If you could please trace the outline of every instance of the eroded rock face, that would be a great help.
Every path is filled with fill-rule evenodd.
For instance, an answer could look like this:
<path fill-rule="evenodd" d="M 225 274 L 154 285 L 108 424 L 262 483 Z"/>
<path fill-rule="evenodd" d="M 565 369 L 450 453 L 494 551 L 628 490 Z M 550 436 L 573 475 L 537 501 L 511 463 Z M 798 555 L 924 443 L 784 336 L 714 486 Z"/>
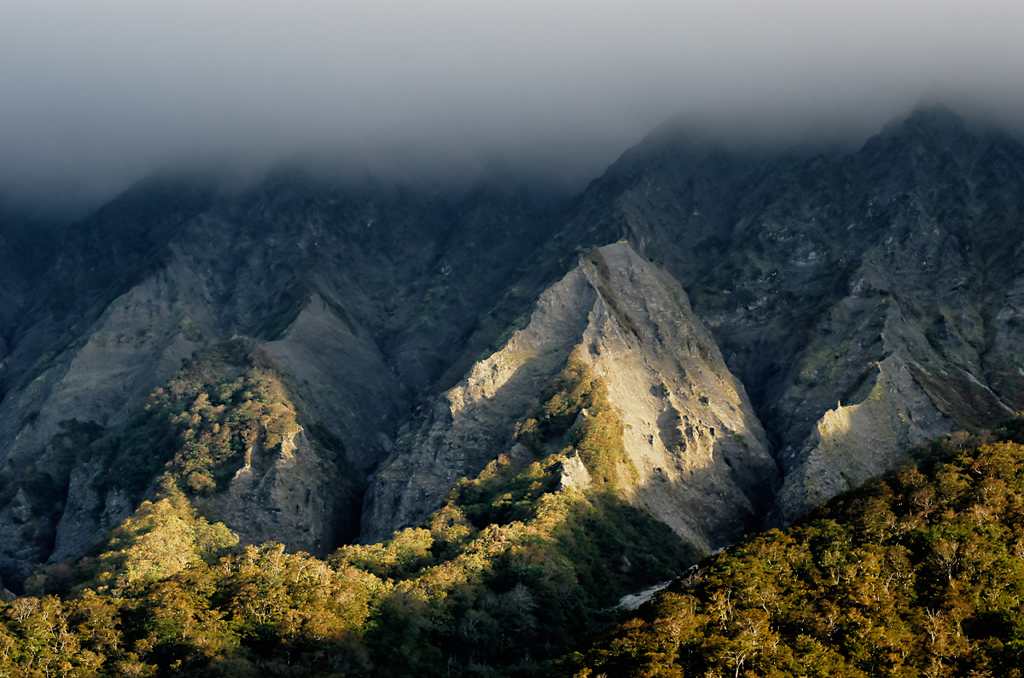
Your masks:
<path fill-rule="evenodd" d="M 849 154 L 754 153 L 727 147 L 668 126 L 626 154 L 589 188 L 563 235 L 567 239 L 628 239 L 638 253 L 661 264 L 686 288 L 695 313 L 711 331 L 730 369 L 744 384 L 787 481 L 770 523 L 787 522 L 824 499 L 898 463 L 906 446 L 957 428 L 987 428 L 1024 406 L 1021 297 L 1024 221 L 1024 146 L 1008 135 L 969 126 L 940 107 L 914 112 Z M 860 444 L 856 460 L 849 452 Z"/>
<path fill-rule="evenodd" d="M 462 477 L 476 475 L 489 461 L 513 445 L 514 426 L 539 400 L 541 388 L 562 370 L 571 351 L 590 364 L 608 387 L 609 399 L 625 426 L 625 448 L 636 474 L 625 490 L 630 500 L 649 509 L 695 546 L 707 550 L 738 536 L 766 506 L 779 482 L 778 472 L 741 384 L 730 374 L 709 333 L 691 311 L 684 291 L 668 274 L 636 255 L 626 243 L 617 243 L 581 255 L 579 266 L 542 294 L 528 325 L 514 334 L 503 349 L 474 365 L 463 382 L 438 398 L 427 421 L 405 435 L 375 479 L 367 495 L 361 539 L 368 542 L 386 538 L 394 530 L 415 524 L 438 506 L 445 492 Z"/>
<path fill-rule="evenodd" d="M 395 431 L 416 397 L 469 352 L 478 353 L 532 300 L 533 288 L 519 290 L 517 302 L 480 319 L 505 292 L 513 274 L 536 242 L 549 232 L 549 207 L 534 205 L 522 190 L 495 184 L 460 194 L 442 194 L 431 188 L 405 190 L 373 183 L 335 186 L 284 173 L 244 194 L 227 195 L 173 179 L 143 182 L 62 234 L 47 257 L 0 269 L 0 573 L 15 586 L 36 563 L 74 556 L 104 533 L 125 507 L 142 499 L 107 496 L 87 458 L 71 460 L 47 450 L 52 438 L 72 419 L 116 437 L 139 407 L 196 349 L 240 335 L 259 343 L 288 380 L 290 394 L 308 426 L 292 457 L 252 468 L 252 476 L 238 477 L 222 504 L 208 503 L 244 539 L 275 539 L 311 552 L 325 553 L 357 529 L 353 502 L 361 496 L 365 478 L 392 448 Z M 18 491 L 28 475 L 56 496 L 52 502 Z M 0 263 L 14 255 L 6 223 L 0 215 Z"/>
<path fill-rule="evenodd" d="M 904 461 L 911 447 L 949 432 L 951 422 L 937 410 L 922 388 L 914 379 L 906 363 L 896 354 L 891 354 L 877 365 L 877 374 L 870 379 L 871 389 L 860 403 L 846 405 L 839 403 L 819 420 L 785 479 L 785 484 L 768 519 L 769 525 L 782 526 L 840 493 L 855 487 Z"/>
<path fill-rule="evenodd" d="M 512 447 L 514 425 L 537 400 L 542 387 L 562 370 L 569 355 L 579 342 L 599 295 L 581 266 L 541 294 L 527 327 L 514 333 L 502 350 L 475 364 L 461 383 L 438 397 L 423 421 L 413 422 L 402 433 L 396 445 L 370 485 L 364 505 L 361 536 L 363 543 L 388 538 L 394 530 L 413 525 L 439 506 L 444 494 L 462 477 L 474 475 L 496 455 Z"/>
<path fill-rule="evenodd" d="M 685 292 L 668 273 L 640 257 L 625 243 L 598 248 L 580 264 L 600 295 L 582 337 L 582 355 L 608 387 L 609 399 L 625 426 L 624 445 L 637 474 L 631 493 L 634 503 L 648 507 L 656 516 L 697 548 L 707 551 L 730 542 L 758 522 L 780 484 L 779 471 L 770 455 L 763 430 L 752 409 L 742 384 L 730 373 L 709 331 L 692 312 Z"/>
<path fill-rule="evenodd" d="M 348 318 L 340 317 L 321 296 L 315 293 L 281 338 L 264 346 L 283 371 L 297 382 L 305 413 L 310 420 L 320 422 L 342 437 L 350 458 L 364 472 L 381 461 L 394 424 L 400 418 L 402 397 L 406 392 L 405 387 L 385 362 L 377 346 L 367 339 L 367 332 Z"/>
<path fill-rule="evenodd" d="M 67 348 L 64 355 L 42 364 L 38 375 L 4 399 L 0 412 L 0 453 L 10 478 L 27 472 L 45 483 L 35 482 L 29 519 L 19 520 L 17 511 L 0 510 L 0 568 L 12 582 L 20 582 L 36 564 L 78 555 L 134 510 L 125 497 L 94 486 L 97 469 L 84 459 L 67 460 L 68 452 L 57 437 L 66 421 L 92 422 L 116 430 L 152 391 L 168 379 L 200 344 L 190 340 L 180 326 L 185 314 L 173 277 L 163 274 L 154 276 L 130 292 L 114 300 L 78 341 Z"/>
<path fill-rule="evenodd" d="M 54 563 L 81 556 L 91 546 L 130 515 L 137 508 L 125 491 L 115 488 L 103 491 L 97 486 L 98 464 L 94 462 L 78 466 L 72 470 L 68 490 L 68 497 L 55 531 L 53 551 L 49 555 L 47 562 Z"/>
<path fill-rule="evenodd" d="M 161 274 L 152 277 L 131 291 L 114 300 L 96 322 L 84 329 L 82 339 L 66 349 L 65 354 L 51 364 L 43 363 L 39 374 L 23 387 L 12 392 L 0 409 L 0 447 L 5 459 L 16 468 L 40 462 L 41 452 L 66 420 L 92 421 L 113 428 L 123 425 L 131 413 L 145 397 L 177 371 L 182 361 L 200 345 L 184 334 L 180 325 L 187 312 L 177 293 L 177 283 L 172 276 Z"/>
<path fill-rule="evenodd" d="M 761 154 L 732 150 L 667 126 L 630 151 L 589 187 L 556 242 L 586 244 L 625 238 L 642 256 L 656 261 L 687 289 L 693 313 L 712 332 L 707 344 L 722 352 L 731 373 L 741 380 L 753 403 L 749 427 L 762 427 L 768 434 L 760 438 L 787 480 L 776 501 L 770 490 L 749 498 L 756 513 L 771 507 L 768 524 L 784 524 L 840 491 L 853 487 L 902 460 L 907 447 L 958 428 L 990 427 L 1024 405 L 1022 285 L 1024 146 L 1005 135 L 971 128 L 946 109 L 922 110 L 891 126 L 850 155 Z M 611 390 L 642 414 L 627 429 L 627 438 L 648 436 L 657 458 L 637 463 L 667 468 L 658 442 L 680 437 L 655 425 L 706 407 L 702 402 L 677 403 L 679 392 L 659 399 L 668 409 L 659 413 L 656 396 L 642 396 L 639 385 L 623 385 L 647 368 L 631 364 L 633 348 L 652 366 L 656 342 L 629 338 L 645 336 L 621 303 L 606 293 L 605 313 L 627 331 L 620 339 L 606 332 L 600 341 L 616 345 L 619 366 L 601 368 Z M 693 450 L 725 445 L 710 425 L 684 427 Z M 673 370 L 660 364 L 650 371 L 667 374 Z M 599 325 L 588 320 L 588 332 L 596 336 Z M 709 485 L 703 489 L 715 496 L 722 489 Z"/>
<path fill-rule="evenodd" d="M 238 470 L 225 491 L 207 496 L 194 497 L 191 502 L 207 519 L 222 522 L 239 536 L 241 543 L 256 544 L 272 541 L 286 544 L 290 551 L 304 551 L 320 557 L 326 556 L 339 541 L 352 538 L 355 484 L 351 478 L 346 478 L 339 467 L 319 453 L 306 434 L 301 430 L 296 436 L 283 442 L 279 450 L 266 451 L 258 440 L 242 467 Z"/>
<path fill-rule="evenodd" d="M 569 491 L 584 492 L 592 486 L 592 479 L 588 470 L 577 454 L 559 463 L 558 470 L 560 474 L 558 488 L 559 491 Z"/>

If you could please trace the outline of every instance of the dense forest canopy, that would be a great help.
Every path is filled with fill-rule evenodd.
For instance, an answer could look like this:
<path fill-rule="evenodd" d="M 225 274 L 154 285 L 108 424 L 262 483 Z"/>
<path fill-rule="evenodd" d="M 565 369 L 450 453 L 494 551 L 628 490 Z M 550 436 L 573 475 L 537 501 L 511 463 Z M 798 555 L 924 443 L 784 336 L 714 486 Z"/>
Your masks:
<path fill-rule="evenodd" d="M 587 651 L 566 662 L 562 675 L 585 677 L 626 675 L 645 676 L 1021 676 L 1024 665 L 1024 450 L 1024 422 L 1018 418 L 1000 430 L 996 443 L 956 434 L 919 451 L 917 462 L 861 489 L 842 495 L 790 528 L 757 535 L 700 564 L 648 606 Z"/>

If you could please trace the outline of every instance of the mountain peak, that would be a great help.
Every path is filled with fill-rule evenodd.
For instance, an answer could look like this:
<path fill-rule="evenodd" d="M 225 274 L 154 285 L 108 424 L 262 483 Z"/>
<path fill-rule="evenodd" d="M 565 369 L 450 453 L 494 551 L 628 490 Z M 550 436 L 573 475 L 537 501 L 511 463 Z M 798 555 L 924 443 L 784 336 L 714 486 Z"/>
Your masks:
<path fill-rule="evenodd" d="M 918 141 L 928 146 L 954 148 L 974 145 L 978 136 L 975 129 L 964 116 L 942 103 L 935 103 L 916 108 L 906 117 L 895 120 L 885 127 L 879 137 L 888 139 L 899 138 Z"/>
<path fill-rule="evenodd" d="M 905 120 L 903 125 L 935 129 L 946 129 L 965 128 L 964 118 L 944 103 L 936 102 L 915 108 Z"/>

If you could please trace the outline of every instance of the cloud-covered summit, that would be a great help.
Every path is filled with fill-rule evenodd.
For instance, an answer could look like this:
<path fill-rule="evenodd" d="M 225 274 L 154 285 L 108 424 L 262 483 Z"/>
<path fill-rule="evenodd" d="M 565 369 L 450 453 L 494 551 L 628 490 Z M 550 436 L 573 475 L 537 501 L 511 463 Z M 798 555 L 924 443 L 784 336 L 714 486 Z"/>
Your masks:
<path fill-rule="evenodd" d="M 165 166 L 227 166 L 234 172 L 257 173 L 276 161 L 312 157 L 398 174 L 466 174 L 498 161 L 514 169 L 537 172 L 570 184 L 591 177 L 656 124 L 681 111 L 695 111 L 742 135 L 797 140 L 833 136 L 862 137 L 927 96 L 976 105 L 1015 125 L 1024 117 L 1024 41 L 1018 40 L 1024 5 L 1015 2 L 875 1 L 843 4 L 797 1 L 685 2 L 481 2 L 394 0 L 370 3 L 252 1 L 7 0 L 0 23 L 0 192 L 40 205 L 83 204 L 104 199 L 146 173 Z"/>

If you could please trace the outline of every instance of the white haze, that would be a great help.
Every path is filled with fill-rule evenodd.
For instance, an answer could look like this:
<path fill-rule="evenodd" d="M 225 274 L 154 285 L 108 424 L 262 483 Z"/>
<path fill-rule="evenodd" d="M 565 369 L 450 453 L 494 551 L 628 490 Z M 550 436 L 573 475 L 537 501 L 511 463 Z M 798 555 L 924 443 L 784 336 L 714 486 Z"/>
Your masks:
<path fill-rule="evenodd" d="M 742 137 L 776 141 L 862 138 L 924 98 L 948 100 L 955 109 L 976 108 L 1018 128 L 1024 118 L 1024 2 L 876 1 L 851 2 L 740 0 L 735 2 L 468 0 L 281 1 L 253 0 L 4 0 L 0 8 L 0 194 L 46 211 L 86 206 L 106 199 L 147 173 L 166 167 L 228 168 L 240 176 L 255 176 L 276 162 L 313 157 L 386 174 L 436 176 L 472 175 L 496 164 L 568 186 L 579 186 L 665 118 L 687 111 L 716 120 Z"/>

